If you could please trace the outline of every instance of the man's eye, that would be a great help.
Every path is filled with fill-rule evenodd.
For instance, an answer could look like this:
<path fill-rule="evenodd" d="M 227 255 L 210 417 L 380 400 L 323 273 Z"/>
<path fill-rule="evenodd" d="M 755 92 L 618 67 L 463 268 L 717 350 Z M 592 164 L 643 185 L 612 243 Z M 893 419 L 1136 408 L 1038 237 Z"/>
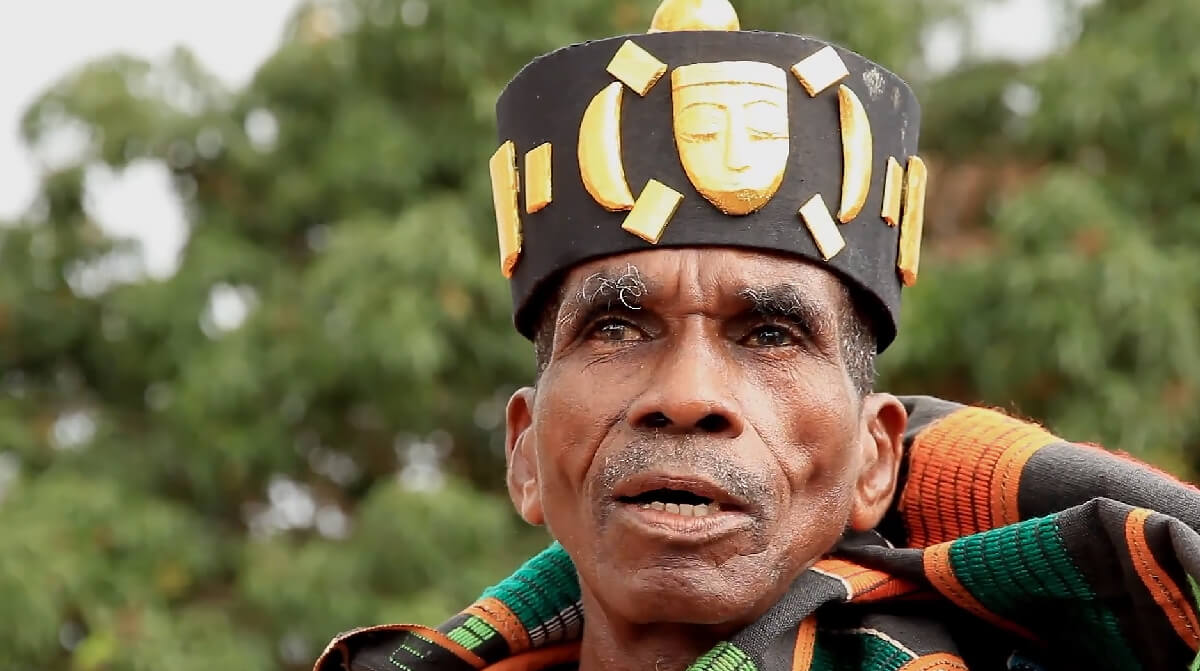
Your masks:
<path fill-rule="evenodd" d="M 796 340 L 789 329 L 779 325 L 766 324 L 753 328 L 742 340 L 742 344 L 751 347 L 780 347 L 794 344 Z"/>
<path fill-rule="evenodd" d="M 610 342 L 625 342 L 642 340 L 644 337 L 641 331 L 627 322 L 615 319 L 608 319 L 597 323 L 592 329 L 590 335 L 592 339 Z"/>

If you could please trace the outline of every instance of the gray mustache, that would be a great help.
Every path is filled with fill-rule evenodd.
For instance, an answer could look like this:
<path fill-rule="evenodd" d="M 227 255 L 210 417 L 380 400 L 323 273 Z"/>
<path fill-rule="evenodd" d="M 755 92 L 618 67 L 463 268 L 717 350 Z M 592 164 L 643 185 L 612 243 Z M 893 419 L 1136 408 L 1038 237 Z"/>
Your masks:
<path fill-rule="evenodd" d="M 734 496 L 752 504 L 762 504 L 767 500 L 770 490 L 766 474 L 749 470 L 730 459 L 727 446 L 715 447 L 713 440 L 694 436 L 661 436 L 653 438 L 638 438 L 616 453 L 607 455 L 598 479 L 603 495 L 610 496 L 620 482 L 650 470 L 674 470 L 684 474 L 704 477 Z"/>

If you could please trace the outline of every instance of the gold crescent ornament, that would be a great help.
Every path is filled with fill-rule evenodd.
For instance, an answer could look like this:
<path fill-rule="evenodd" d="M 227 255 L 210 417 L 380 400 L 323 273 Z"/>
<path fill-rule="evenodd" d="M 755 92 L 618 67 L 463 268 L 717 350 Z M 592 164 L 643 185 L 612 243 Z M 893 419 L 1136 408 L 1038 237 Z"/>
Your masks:
<path fill-rule="evenodd" d="M 582 180 L 588 192 L 598 204 L 610 211 L 625 211 L 634 207 L 634 199 L 627 181 L 622 160 L 620 126 L 622 94 L 624 85 L 618 81 L 608 85 L 592 99 L 585 111 L 581 122 L 578 145 L 578 160 Z"/>
<path fill-rule="evenodd" d="M 842 197 L 837 219 L 844 224 L 852 221 L 861 211 L 869 194 L 871 185 L 873 154 L 873 140 L 870 122 L 864 107 L 857 95 L 844 84 L 838 88 L 843 151 L 843 176 Z"/>

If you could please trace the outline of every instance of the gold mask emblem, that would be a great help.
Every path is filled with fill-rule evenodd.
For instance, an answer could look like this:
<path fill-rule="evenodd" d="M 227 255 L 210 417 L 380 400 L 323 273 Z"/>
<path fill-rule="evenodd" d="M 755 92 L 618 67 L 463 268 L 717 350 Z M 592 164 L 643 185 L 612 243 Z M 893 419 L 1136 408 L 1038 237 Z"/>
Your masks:
<path fill-rule="evenodd" d="M 782 182 L 790 149 L 786 72 L 778 67 L 760 62 L 735 61 L 686 65 L 672 70 L 672 94 L 675 141 L 682 164 L 693 186 L 722 212 L 733 215 L 749 214 L 764 206 L 774 195 Z"/>

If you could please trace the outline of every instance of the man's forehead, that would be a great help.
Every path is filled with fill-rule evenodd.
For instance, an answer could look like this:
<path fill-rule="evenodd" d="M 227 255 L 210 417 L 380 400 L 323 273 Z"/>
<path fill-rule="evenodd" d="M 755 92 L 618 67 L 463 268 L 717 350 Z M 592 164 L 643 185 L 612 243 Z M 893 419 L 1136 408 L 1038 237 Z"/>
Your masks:
<path fill-rule="evenodd" d="M 714 299 L 749 298 L 749 292 L 770 288 L 790 287 L 797 294 L 830 309 L 839 307 L 846 292 L 842 282 L 826 269 L 793 256 L 730 248 L 682 248 L 654 250 L 607 257 L 582 264 L 568 273 L 562 284 L 563 298 L 590 300 L 597 295 L 604 296 L 612 292 L 627 302 L 631 299 L 641 300 L 667 299 L 682 292 L 693 293 L 698 291 Z"/>

